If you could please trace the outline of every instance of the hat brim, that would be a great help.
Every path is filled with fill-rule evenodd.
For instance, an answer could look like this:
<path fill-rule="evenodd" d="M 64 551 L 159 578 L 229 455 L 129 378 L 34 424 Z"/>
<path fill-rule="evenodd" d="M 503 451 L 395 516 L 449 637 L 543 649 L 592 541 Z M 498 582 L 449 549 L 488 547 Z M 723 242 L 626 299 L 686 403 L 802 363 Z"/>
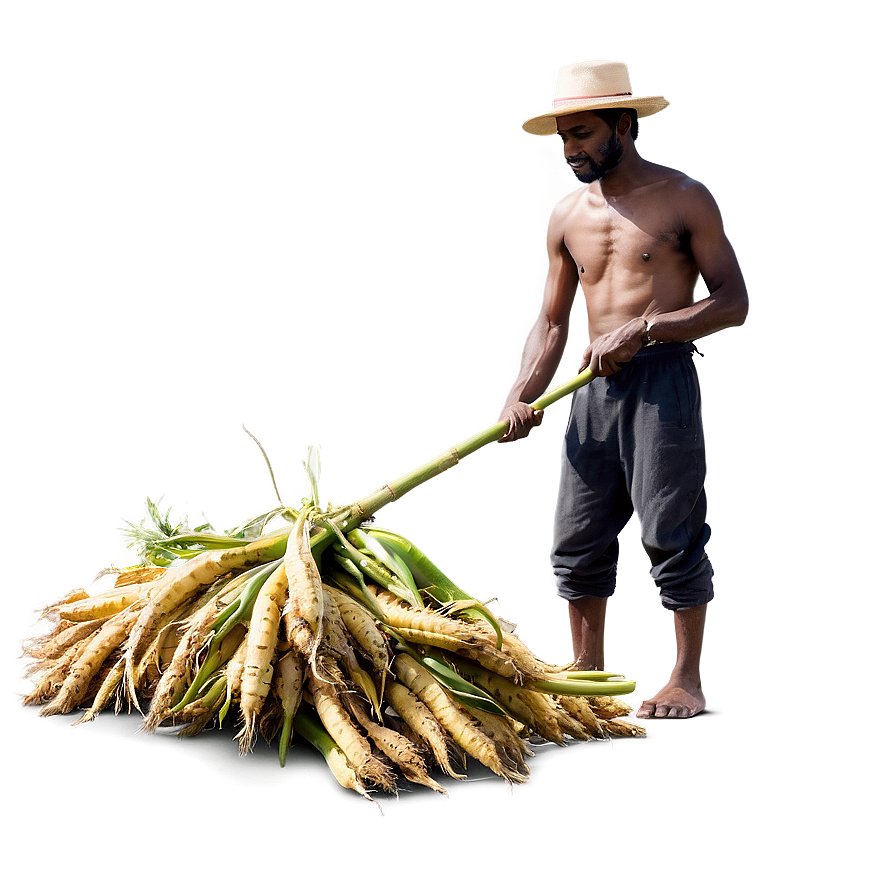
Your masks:
<path fill-rule="evenodd" d="M 557 133 L 557 118 L 563 116 L 585 111 L 618 108 L 631 108 L 635 110 L 640 118 L 655 114 L 668 106 L 669 102 L 660 96 L 640 97 L 627 96 L 619 99 L 597 101 L 593 100 L 565 105 L 553 109 L 549 112 L 529 119 L 523 123 L 522 127 L 526 132 L 537 135 L 551 135 Z"/>

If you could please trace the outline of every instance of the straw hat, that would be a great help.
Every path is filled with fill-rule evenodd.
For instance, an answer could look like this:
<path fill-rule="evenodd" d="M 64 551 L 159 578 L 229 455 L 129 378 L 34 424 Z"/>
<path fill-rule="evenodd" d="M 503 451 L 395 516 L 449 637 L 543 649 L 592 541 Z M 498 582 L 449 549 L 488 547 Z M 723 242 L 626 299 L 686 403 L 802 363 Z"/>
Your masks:
<path fill-rule="evenodd" d="M 588 110 L 616 108 L 632 108 L 642 117 L 661 111 L 669 104 L 662 96 L 633 96 L 627 66 L 621 61 L 597 60 L 565 66 L 559 70 L 552 111 L 527 120 L 523 125 L 523 129 L 531 134 L 542 135 L 556 134 L 557 130 L 556 117 Z"/>

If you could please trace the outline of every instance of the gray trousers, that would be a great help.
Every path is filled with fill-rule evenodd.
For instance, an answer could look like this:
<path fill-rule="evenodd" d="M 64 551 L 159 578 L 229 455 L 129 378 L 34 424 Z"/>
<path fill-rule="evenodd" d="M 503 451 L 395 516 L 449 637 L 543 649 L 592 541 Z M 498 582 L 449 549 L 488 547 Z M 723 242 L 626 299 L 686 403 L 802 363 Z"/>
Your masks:
<path fill-rule="evenodd" d="M 651 562 L 651 573 L 665 607 L 674 610 L 707 604 L 713 597 L 712 568 L 705 551 L 711 530 L 706 523 L 705 458 L 698 378 L 692 357 L 693 343 L 663 343 L 639 350 L 633 360 L 612 376 L 597 379 L 574 393 L 565 442 L 555 524 L 555 541 L 551 557 L 561 597 L 571 600 L 583 597 L 608 597 L 615 591 L 619 533 L 635 511 L 640 519 L 642 543 Z"/>

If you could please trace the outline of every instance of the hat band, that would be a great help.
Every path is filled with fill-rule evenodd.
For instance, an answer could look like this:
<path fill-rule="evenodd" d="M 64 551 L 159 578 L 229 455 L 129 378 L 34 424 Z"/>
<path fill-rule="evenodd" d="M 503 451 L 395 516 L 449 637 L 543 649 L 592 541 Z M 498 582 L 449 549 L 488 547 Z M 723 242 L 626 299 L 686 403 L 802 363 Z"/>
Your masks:
<path fill-rule="evenodd" d="M 557 108 L 563 105 L 596 99 L 629 96 L 633 95 L 629 92 L 617 93 L 605 95 L 591 96 L 583 96 L 563 97 L 554 99 L 553 104 L 553 108 Z"/>

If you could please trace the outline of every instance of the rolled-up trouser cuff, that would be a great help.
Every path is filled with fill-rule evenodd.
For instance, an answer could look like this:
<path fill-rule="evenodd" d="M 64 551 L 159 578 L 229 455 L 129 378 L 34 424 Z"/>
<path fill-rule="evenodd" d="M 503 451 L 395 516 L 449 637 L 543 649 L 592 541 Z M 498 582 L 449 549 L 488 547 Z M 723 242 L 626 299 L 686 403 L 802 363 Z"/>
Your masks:
<path fill-rule="evenodd" d="M 684 599 L 671 595 L 661 594 L 661 601 L 663 606 L 667 609 L 675 611 L 694 608 L 708 604 L 714 597 L 713 591 L 711 589 L 707 592 L 695 592 L 688 595 Z"/>
<path fill-rule="evenodd" d="M 557 572 L 557 590 L 560 597 L 569 601 L 590 597 L 595 598 L 608 598 L 615 592 L 616 582 L 615 570 L 609 575 L 605 574 L 592 576 L 569 576 Z"/>

